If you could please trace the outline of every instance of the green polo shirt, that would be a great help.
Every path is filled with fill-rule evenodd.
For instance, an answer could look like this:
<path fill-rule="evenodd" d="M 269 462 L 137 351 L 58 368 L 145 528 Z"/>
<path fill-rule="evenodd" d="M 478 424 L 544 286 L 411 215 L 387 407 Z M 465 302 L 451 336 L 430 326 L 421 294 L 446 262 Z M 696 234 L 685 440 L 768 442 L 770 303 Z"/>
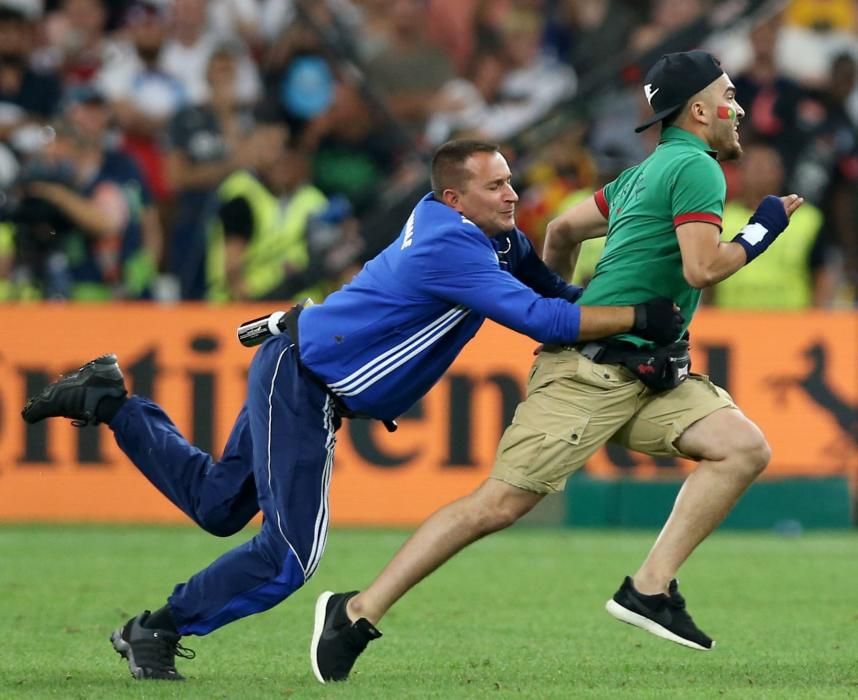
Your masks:
<path fill-rule="evenodd" d="M 632 305 L 659 296 L 671 297 L 680 307 L 688 326 L 699 302 L 702 291 L 690 287 L 683 275 L 681 255 L 675 228 L 684 223 L 702 221 L 721 226 L 726 190 L 725 178 L 713 152 L 704 141 L 677 126 L 664 129 L 660 143 L 651 155 L 638 165 L 626 170 L 593 196 L 609 224 L 604 251 L 580 301 L 584 305 Z M 622 339 L 641 345 L 647 342 L 633 335 L 622 335 Z"/>

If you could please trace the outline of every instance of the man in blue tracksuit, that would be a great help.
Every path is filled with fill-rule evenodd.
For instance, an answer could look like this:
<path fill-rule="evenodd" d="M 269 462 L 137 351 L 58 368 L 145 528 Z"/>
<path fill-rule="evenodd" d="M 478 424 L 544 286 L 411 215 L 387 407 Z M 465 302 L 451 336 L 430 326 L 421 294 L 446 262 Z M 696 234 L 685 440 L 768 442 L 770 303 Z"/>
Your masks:
<path fill-rule="evenodd" d="M 162 608 L 135 616 L 110 636 L 115 649 L 126 658 L 134 678 L 181 679 L 174 657 L 191 655 L 179 642 L 182 635 L 204 635 L 234 620 L 272 607 L 293 593 L 315 572 L 325 548 L 328 522 L 328 495 L 336 432 L 343 416 L 385 420 L 388 425 L 430 389 L 487 317 L 542 342 L 564 345 L 633 330 L 660 343 L 674 339 L 683 320 L 669 299 L 657 299 L 632 307 L 580 307 L 572 303 L 582 292 L 546 269 L 514 222 L 516 196 L 507 163 L 494 145 L 464 139 L 445 144 L 435 153 L 432 166 L 433 191 L 418 203 L 395 241 L 362 269 L 352 282 L 317 305 L 290 312 L 286 332 L 268 339 L 258 350 L 250 366 L 247 397 L 219 461 L 189 444 L 158 405 L 140 396 L 127 396 L 116 358 L 105 354 L 51 385 L 28 401 L 22 415 L 30 423 L 54 416 L 72 417 L 77 425 L 108 423 L 121 449 L 157 488 L 205 530 L 224 537 L 240 530 L 260 509 L 264 516 L 261 532 L 176 587 Z M 355 633 L 364 645 L 379 632 L 365 622 Z"/>

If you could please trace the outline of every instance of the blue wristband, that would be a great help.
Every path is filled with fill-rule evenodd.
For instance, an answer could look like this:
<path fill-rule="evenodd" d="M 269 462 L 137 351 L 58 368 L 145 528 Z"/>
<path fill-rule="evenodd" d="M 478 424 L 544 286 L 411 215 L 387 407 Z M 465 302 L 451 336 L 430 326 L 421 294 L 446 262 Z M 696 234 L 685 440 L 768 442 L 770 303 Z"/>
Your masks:
<path fill-rule="evenodd" d="M 767 195 L 761 202 L 747 224 L 731 241 L 741 244 L 746 253 L 746 264 L 750 262 L 765 251 L 787 226 L 789 222 L 783 203 L 779 197 L 772 195 Z"/>

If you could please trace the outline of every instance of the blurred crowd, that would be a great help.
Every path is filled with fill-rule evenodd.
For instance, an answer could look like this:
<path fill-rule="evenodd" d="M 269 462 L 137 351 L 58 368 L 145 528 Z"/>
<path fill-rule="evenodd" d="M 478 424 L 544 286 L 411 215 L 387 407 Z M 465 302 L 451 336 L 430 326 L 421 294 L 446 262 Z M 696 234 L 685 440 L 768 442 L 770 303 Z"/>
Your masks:
<path fill-rule="evenodd" d="M 549 219 L 647 155 L 657 141 L 658 128 L 636 135 L 632 128 L 648 110 L 633 59 L 678 49 L 676 37 L 736 3 L 697 0 L 86 0 L 0 0 L 0 302 L 45 299 L 98 300 L 129 299 L 230 301 L 322 297 L 346 281 L 380 243 L 373 217 L 425 181 L 431 149 L 450 137 L 468 135 L 502 143 L 517 175 L 520 226 L 538 247 Z M 730 308 L 850 307 L 858 303 L 858 5 L 854 0 L 768 2 L 755 16 L 703 36 L 702 46 L 715 53 L 731 76 L 746 115 L 740 126 L 746 155 L 738 164 L 724 164 L 728 182 L 725 237 L 740 229 L 764 194 L 798 192 L 808 200 L 771 252 L 714 290 L 708 302 Z M 578 263 L 577 278 L 585 283 L 599 257 L 599 242 L 589 242 Z M 523 139 L 560 114 L 563 126 L 546 137 Z"/>

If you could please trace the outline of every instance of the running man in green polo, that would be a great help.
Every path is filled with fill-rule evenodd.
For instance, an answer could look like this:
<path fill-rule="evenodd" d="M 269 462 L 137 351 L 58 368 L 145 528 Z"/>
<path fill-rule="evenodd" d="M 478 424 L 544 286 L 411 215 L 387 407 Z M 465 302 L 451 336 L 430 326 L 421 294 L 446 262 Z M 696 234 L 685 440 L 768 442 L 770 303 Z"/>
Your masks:
<path fill-rule="evenodd" d="M 715 642 L 694 624 L 677 589 L 675 573 L 700 542 L 713 531 L 768 462 L 771 454 L 762 432 L 739 410 L 727 392 L 683 366 L 681 377 L 666 371 L 659 386 L 637 361 L 645 340 L 625 334 L 604 344 L 547 351 L 537 359 L 528 394 L 500 445 L 495 474 L 512 483 L 522 476 L 527 451 L 520 433 L 544 420 L 541 411 L 560 416 L 554 427 L 584 421 L 578 446 L 562 451 L 574 470 L 598 447 L 609 440 L 650 455 L 686 457 L 698 462 L 676 499 L 673 510 L 645 561 L 633 576 L 627 576 L 605 609 L 614 617 L 690 648 L 709 651 Z M 742 154 L 736 126 L 745 113 L 736 101 L 734 85 L 709 53 L 694 51 L 663 56 L 646 75 L 644 91 L 655 114 L 637 132 L 662 121 L 661 143 L 644 162 L 625 171 L 592 198 L 567 211 L 548 225 L 544 255 L 546 264 L 561 275 L 570 276 L 581 241 L 607 235 L 604 251 L 581 301 L 590 305 L 632 303 L 641 295 L 665 294 L 674 299 L 690 325 L 703 289 L 725 279 L 763 253 L 788 225 L 789 217 L 804 201 L 796 195 L 765 197 L 746 226 L 729 241 L 720 241 L 726 190 L 725 178 L 718 161 L 736 159 Z M 667 356 L 683 355 L 680 342 Z"/>
<path fill-rule="evenodd" d="M 610 441 L 653 456 L 682 456 L 699 462 L 679 493 L 670 517 L 641 567 L 624 581 L 606 607 L 616 618 L 693 649 L 710 650 L 715 642 L 695 626 L 678 591 L 675 573 L 698 544 L 718 525 L 748 485 L 767 465 L 771 452 L 760 430 L 738 409 L 728 394 L 701 375 L 690 374 L 687 345 L 679 336 L 668 347 L 653 347 L 637 335 L 624 335 L 571 347 L 545 347 L 530 372 L 527 395 L 501 439 L 492 475 L 472 493 L 438 510 L 420 526 L 367 589 L 349 594 L 345 612 L 353 628 L 364 618 L 375 626 L 391 606 L 412 587 L 473 541 L 509 526 L 534 507 L 546 494 L 562 490 L 567 480 L 600 447 Z M 653 154 L 591 197 L 572 207 L 549 225 L 545 247 L 545 263 L 569 279 L 581 241 L 607 235 L 605 249 L 581 302 L 597 305 L 633 304 L 658 295 L 674 299 L 690 323 L 703 289 L 724 279 L 760 255 L 787 226 L 789 216 L 804 201 L 796 195 L 764 198 L 747 225 L 726 243 L 719 240 L 726 185 L 718 160 L 737 159 L 741 153 L 736 126 L 744 113 L 736 100 L 733 84 L 710 54 L 696 51 L 664 55 L 647 74 L 644 89 L 655 115 L 638 130 L 662 120 L 663 138 Z M 343 648 L 341 678 L 345 678 L 361 650 Z"/>

